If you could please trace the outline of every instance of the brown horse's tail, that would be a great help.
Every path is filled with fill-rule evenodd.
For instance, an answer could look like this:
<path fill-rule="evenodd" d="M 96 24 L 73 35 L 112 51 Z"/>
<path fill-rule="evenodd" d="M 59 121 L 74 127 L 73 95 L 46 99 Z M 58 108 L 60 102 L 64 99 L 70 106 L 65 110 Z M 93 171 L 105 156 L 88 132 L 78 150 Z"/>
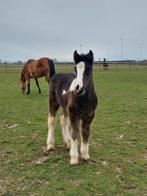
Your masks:
<path fill-rule="evenodd" d="M 50 59 L 49 60 L 50 73 L 50 78 L 54 77 L 52 76 L 55 75 L 55 68 L 54 61 Z"/>

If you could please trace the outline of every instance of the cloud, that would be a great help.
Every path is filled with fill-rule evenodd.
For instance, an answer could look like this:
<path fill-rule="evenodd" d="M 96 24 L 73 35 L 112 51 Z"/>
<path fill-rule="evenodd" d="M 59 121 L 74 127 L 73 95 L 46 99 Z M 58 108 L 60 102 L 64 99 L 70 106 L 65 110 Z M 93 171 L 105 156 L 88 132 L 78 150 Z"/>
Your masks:
<path fill-rule="evenodd" d="M 93 49 L 95 53 L 96 59 L 105 57 L 111 59 L 120 59 L 120 40 L 123 36 L 124 54 L 124 58 L 145 58 L 145 52 L 147 49 L 147 41 L 146 37 L 147 31 L 146 10 L 147 4 L 146 0 L 136 1 L 138 0 L 105 0 L 101 1 L 93 0 L 45 0 L 28 0 L 24 1 L 16 0 L 11 1 L 7 0 L 0 2 L 0 50 L 0 59 L 15 60 L 25 60 L 29 57 L 34 58 L 38 58 L 42 56 L 51 56 L 60 59 L 72 59 L 72 54 L 75 49 L 81 50 L 83 53 L 90 49 Z M 143 52 L 139 52 L 141 49 Z"/>

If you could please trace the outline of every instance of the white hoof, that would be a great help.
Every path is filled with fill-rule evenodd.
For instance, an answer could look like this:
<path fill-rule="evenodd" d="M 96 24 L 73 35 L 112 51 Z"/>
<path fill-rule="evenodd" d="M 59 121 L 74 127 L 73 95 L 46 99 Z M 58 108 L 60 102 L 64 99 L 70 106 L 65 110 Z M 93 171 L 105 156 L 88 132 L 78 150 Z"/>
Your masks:
<path fill-rule="evenodd" d="M 53 145 L 47 145 L 47 151 L 53 151 L 55 148 Z"/>
<path fill-rule="evenodd" d="M 78 164 L 78 160 L 76 159 L 71 159 L 70 161 L 70 165 L 77 165 Z"/>

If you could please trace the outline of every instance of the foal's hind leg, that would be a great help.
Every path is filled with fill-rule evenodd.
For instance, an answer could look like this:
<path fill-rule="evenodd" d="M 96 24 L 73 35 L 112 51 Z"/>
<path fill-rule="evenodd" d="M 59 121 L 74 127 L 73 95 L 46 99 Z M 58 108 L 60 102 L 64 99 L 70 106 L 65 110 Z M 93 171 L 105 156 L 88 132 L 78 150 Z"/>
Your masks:
<path fill-rule="evenodd" d="M 39 91 L 39 95 L 41 92 L 41 91 L 38 80 L 39 79 L 35 78 L 35 81 Z"/>
<path fill-rule="evenodd" d="M 47 144 L 47 151 L 51 151 L 54 150 L 54 132 L 55 120 L 55 116 L 50 113 L 48 115 L 48 129 Z"/>
<path fill-rule="evenodd" d="M 55 118 L 57 111 L 59 107 L 59 105 L 54 94 L 55 93 L 50 93 L 50 101 L 49 99 L 50 105 L 50 110 L 48 116 L 48 129 L 47 144 L 47 151 L 50 151 L 54 149 L 54 132 L 55 122 Z"/>
<path fill-rule="evenodd" d="M 65 143 L 67 147 L 67 149 L 70 149 L 70 141 L 69 126 L 69 117 L 64 115 L 63 113 L 60 117 L 60 122 L 62 130 L 63 138 Z"/>
<path fill-rule="evenodd" d="M 70 132 L 71 136 L 70 137 L 71 148 L 70 149 L 70 164 L 73 165 L 78 164 L 78 146 L 79 130 L 79 119 L 75 118 L 76 117 L 72 118 L 71 116 L 70 121 L 70 130 L 71 128 Z"/>

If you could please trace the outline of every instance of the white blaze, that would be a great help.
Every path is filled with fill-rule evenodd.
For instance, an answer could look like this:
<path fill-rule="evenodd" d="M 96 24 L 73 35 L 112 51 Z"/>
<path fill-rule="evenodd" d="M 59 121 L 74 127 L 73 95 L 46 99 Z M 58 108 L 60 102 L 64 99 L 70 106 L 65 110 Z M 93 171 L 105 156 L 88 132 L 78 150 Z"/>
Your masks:
<path fill-rule="evenodd" d="M 79 85 L 79 89 L 83 87 L 83 75 L 85 68 L 85 63 L 81 62 L 76 65 L 77 72 L 77 76 L 76 77 L 72 82 L 68 91 L 75 91 L 77 85 Z M 64 90 L 63 90 L 62 93 L 62 95 L 64 95 L 68 92 Z"/>
<path fill-rule="evenodd" d="M 85 68 L 85 64 L 82 62 L 80 62 L 80 63 L 76 65 L 77 71 L 76 83 L 78 83 L 75 85 L 79 85 L 79 88 L 83 87 L 83 75 Z"/>

